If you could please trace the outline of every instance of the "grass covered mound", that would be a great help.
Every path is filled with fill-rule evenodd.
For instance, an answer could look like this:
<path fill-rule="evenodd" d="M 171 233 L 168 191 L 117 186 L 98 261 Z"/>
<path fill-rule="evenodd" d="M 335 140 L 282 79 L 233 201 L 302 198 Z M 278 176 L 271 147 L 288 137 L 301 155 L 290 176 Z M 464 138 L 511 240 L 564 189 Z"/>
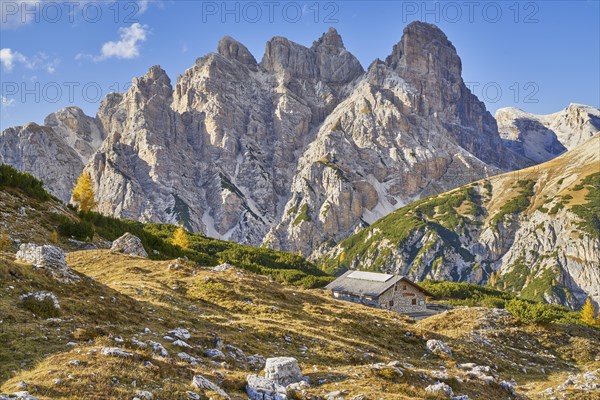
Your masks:
<path fill-rule="evenodd" d="M 587 189 L 587 193 L 585 196 L 586 203 L 572 206 L 571 211 L 578 215 L 581 219 L 580 224 L 581 228 L 592 234 L 595 238 L 600 239 L 600 172 L 589 175 L 583 179 L 580 184 L 576 185 L 574 188 L 575 191 Z"/>
<path fill-rule="evenodd" d="M 419 284 L 432 293 L 437 301 L 455 306 L 483 307 L 505 309 L 515 317 L 523 321 L 533 323 L 552 323 L 583 324 L 580 320 L 580 313 L 572 311 L 563 306 L 519 298 L 512 294 L 489 287 L 469 283 L 426 280 Z"/>

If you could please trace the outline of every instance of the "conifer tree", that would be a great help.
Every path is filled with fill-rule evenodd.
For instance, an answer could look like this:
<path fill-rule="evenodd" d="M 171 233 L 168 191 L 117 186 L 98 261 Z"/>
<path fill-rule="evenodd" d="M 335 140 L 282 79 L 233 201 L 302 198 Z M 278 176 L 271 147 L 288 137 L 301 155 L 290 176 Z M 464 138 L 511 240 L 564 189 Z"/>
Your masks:
<path fill-rule="evenodd" d="M 95 197 L 90 176 L 88 172 L 83 172 L 79 177 L 77 181 L 74 186 L 72 197 L 74 202 L 78 205 L 80 210 L 86 212 L 90 211 L 96 206 Z"/>
<path fill-rule="evenodd" d="M 59 239 L 58 232 L 56 230 L 52 230 L 54 231 L 51 234 L 50 241 L 55 244 L 57 244 L 59 243 Z"/>
<path fill-rule="evenodd" d="M 10 250 L 11 244 L 11 240 L 9 236 L 5 231 L 1 231 L 0 234 L 0 251 L 6 252 Z"/>
<path fill-rule="evenodd" d="M 495 287 L 497 283 L 497 275 L 496 271 L 493 271 L 490 275 L 489 281 L 488 282 L 490 286 Z"/>
<path fill-rule="evenodd" d="M 173 245 L 179 246 L 180 247 L 184 249 L 188 249 L 189 247 L 189 241 L 187 237 L 187 233 L 184 228 L 180 227 L 178 227 L 174 233 L 171 241 Z"/>
<path fill-rule="evenodd" d="M 591 297 L 588 297 L 581 311 L 581 320 L 586 323 L 592 325 L 596 323 L 595 316 L 595 308 L 591 301 Z"/>

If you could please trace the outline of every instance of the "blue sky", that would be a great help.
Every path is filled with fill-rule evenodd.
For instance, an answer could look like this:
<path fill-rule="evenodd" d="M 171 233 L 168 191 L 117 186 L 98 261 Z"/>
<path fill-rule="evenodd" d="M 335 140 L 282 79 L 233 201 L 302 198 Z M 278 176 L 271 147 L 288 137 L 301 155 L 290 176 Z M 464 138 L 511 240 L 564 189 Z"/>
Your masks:
<path fill-rule="evenodd" d="M 105 1 L 75 0 L 68 2 L 44 0 L 13 1 L 0 0 L 0 75 L 2 103 L 0 121 L 1 129 L 31 121 L 42 123 L 46 115 L 65 106 L 77 105 L 90 115 L 95 115 L 99 102 L 108 92 L 125 90 L 133 77 L 143 75 L 151 65 L 159 64 L 165 69 L 173 81 L 199 57 L 215 50 L 218 40 L 225 35 L 230 35 L 246 45 L 260 62 L 266 43 L 272 36 L 285 36 L 307 47 L 332 25 L 343 37 L 347 49 L 357 56 L 365 68 L 376 58 L 384 59 L 401 37 L 403 28 L 414 19 L 438 24 L 455 46 L 463 62 L 463 78 L 492 113 L 499 107 L 514 106 L 535 113 L 551 113 L 566 107 L 571 101 L 600 107 L 600 1 L 455 1 L 438 2 L 408 1 L 200 1 L 143 0 Z"/>

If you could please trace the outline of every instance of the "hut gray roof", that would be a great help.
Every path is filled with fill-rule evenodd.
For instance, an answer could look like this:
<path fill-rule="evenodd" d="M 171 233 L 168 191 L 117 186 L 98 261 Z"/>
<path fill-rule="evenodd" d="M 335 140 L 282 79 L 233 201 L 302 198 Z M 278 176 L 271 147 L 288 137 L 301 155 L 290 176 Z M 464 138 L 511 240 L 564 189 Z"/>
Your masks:
<path fill-rule="evenodd" d="M 378 297 L 398 282 L 403 281 L 412 285 L 422 291 L 428 296 L 433 296 L 427 291 L 403 276 L 369 272 L 349 270 L 337 279 L 326 286 L 325 289 L 343 293 L 373 297 Z"/>

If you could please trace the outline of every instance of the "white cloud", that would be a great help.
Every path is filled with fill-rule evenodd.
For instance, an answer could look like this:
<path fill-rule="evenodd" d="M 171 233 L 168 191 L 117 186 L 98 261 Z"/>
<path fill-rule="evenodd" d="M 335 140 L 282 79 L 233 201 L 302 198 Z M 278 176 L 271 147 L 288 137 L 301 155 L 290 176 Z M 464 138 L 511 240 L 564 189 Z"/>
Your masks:
<path fill-rule="evenodd" d="M 31 70 L 44 69 L 50 74 L 54 73 L 59 62 L 59 59 L 51 59 L 49 56 L 42 52 L 38 52 L 32 57 L 27 57 L 21 53 L 8 48 L 4 48 L 0 50 L 0 62 L 5 72 L 11 72 L 16 64 L 21 64 Z"/>
<path fill-rule="evenodd" d="M 139 8 L 138 12 L 141 14 L 144 13 L 148 10 L 150 0 L 138 0 L 137 3 Z"/>
<path fill-rule="evenodd" d="M 138 58 L 139 54 L 139 43 L 146 40 L 147 31 L 147 27 L 135 22 L 128 28 L 120 28 L 120 40 L 116 42 L 110 41 L 106 43 L 102 46 L 102 57 L 103 59 L 114 57 L 128 59 Z"/>
<path fill-rule="evenodd" d="M 0 100 L 1 106 L 2 109 L 6 109 L 6 108 L 14 106 L 15 100 L 13 99 L 8 99 L 8 98 L 4 96 L 0 96 Z"/>
<path fill-rule="evenodd" d="M 77 54 L 75 58 L 77 60 L 82 60 L 86 59 L 98 62 L 106 60 L 110 58 L 129 59 L 137 58 L 140 54 L 140 44 L 146 40 L 148 32 L 148 26 L 135 23 L 128 27 L 120 28 L 120 41 L 110 41 L 103 44 L 101 50 L 101 54 L 97 56 L 81 53 Z"/>
<path fill-rule="evenodd" d="M 2 30 L 7 29 L 13 29 L 30 23 L 39 16 L 39 9 L 45 0 L 19 0 L 15 1 L 0 1 L 0 26 Z"/>
<path fill-rule="evenodd" d="M 9 48 L 4 48 L 0 50 L 0 62 L 6 72 L 11 72 L 13 69 L 16 63 L 20 63 L 27 64 L 28 62 L 27 58 L 24 55 Z"/>

